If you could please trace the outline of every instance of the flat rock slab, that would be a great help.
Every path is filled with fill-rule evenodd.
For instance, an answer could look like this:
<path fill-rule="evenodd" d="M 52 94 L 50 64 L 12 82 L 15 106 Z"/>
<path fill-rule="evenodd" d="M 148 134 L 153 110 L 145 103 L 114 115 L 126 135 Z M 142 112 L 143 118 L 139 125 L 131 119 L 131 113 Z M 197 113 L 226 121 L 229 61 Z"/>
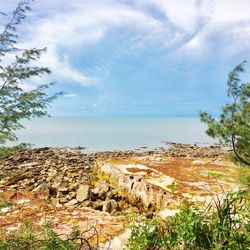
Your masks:
<path fill-rule="evenodd" d="M 167 157 L 131 157 L 131 158 L 99 160 L 96 165 L 97 176 L 102 180 L 108 181 L 113 188 L 122 196 L 127 198 L 132 202 L 140 201 L 144 205 L 146 210 L 149 208 L 153 208 L 158 211 L 169 209 L 179 209 L 185 202 L 196 205 L 203 205 L 211 200 L 213 194 L 222 195 L 227 191 L 231 191 L 239 189 L 240 185 L 239 180 L 240 168 L 229 162 L 212 158 L 203 158 L 199 159 L 195 158 Z"/>

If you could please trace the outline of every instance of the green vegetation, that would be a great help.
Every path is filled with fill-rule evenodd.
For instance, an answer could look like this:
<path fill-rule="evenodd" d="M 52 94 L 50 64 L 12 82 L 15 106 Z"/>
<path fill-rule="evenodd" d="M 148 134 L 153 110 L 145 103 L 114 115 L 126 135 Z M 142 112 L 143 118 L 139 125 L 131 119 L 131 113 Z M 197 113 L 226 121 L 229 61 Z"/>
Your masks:
<path fill-rule="evenodd" d="M 31 146 L 28 144 L 23 144 L 25 143 L 21 144 L 11 147 L 8 147 L 4 146 L 0 147 L 0 159 L 3 159 L 10 156 L 16 154 L 14 153 L 20 152 L 26 149 Z M 0 175 L 1 176 L 1 173 Z M 1 177 L 0 178 L 1 180 Z"/>
<path fill-rule="evenodd" d="M 28 250 L 26 249 L 33 250 L 72 250 L 79 249 L 80 246 L 84 247 L 86 244 L 81 243 L 80 232 L 77 227 L 73 227 L 71 234 L 66 237 L 64 240 L 57 235 L 55 233 L 48 224 L 46 224 L 38 228 L 33 228 L 31 222 L 27 222 L 23 227 L 21 231 L 17 234 L 11 234 L 10 236 L 2 235 L 0 233 L 0 249 L 3 250 Z M 83 249 L 92 249 L 90 248 L 80 248 Z"/>
<path fill-rule="evenodd" d="M 30 79 L 35 77 L 38 79 L 45 74 L 49 74 L 50 70 L 46 67 L 34 66 L 37 61 L 46 50 L 46 48 L 39 49 L 35 48 L 29 49 L 21 49 L 17 47 L 17 42 L 19 37 L 17 34 L 17 28 L 26 17 L 26 12 L 30 10 L 30 4 L 31 0 L 21 0 L 14 11 L 8 23 L 3 27 L 3 31 L 0 35 L 0 144 L 3 144 L 8 141 L 15 141 L 17 138 L 14 132 L 24 126 L 20 123 L 24 119 L 29 119 L 33 117 L 38 117 L 47 116 L 48 114 L 46 110 L 49 104 L 62 93 L 59 93 L 49 96 L 46 91 L 55 83 L 43 84 L 30 91 L 25 91 L 24 86 L 29 84 Z M 11 59 L 13 59 L 11 64 L 6 63 Z M 5 15 L 1 11 L 0 15 Z"/>
<path fill-rule="evenodd" d="M 3 208 L 9 207 L 13 207 L 14 206 L 13 202 L 7 200 L 3 198 L 1 194 L 0 195 L 0 209 Z"/>
<path fill-rule="evenodd" d="M 250 249 L 250 205 L 245 190 L 233 193 L 228 193 L 224 199 L 215 196 L 213 201 L 205 210 L 193 209 L 187 206 L 182 209 L 181 212 L 172 217 L 169 217 L 163 221 L 159 219 L 140 219 L 131 226 L 132 234 L 127 244 L 127 248 L 131 250 L 168 249 L 186 249 L 190 250 L 199 249 L 215 249 L 220 250 L 225 249 L 238 250 L 243 249 L 245 250 Z"/>
<path fill-rule="evenodd" d="M 244 72 L 244 65 L 247 61 L 243 61 L 242 63 L 238 65 L 230 72 L 229 72 L 227 84 L 228 88 L 228 95 L 232 100 L 232 104 L 227 104 L 222 107 L 222 111 L 220 116 L 218 120 L 209 115 L 205 112 L 200 112 L 201 121 L 208 125 L 207 134 L 214 138 L 218 138 L 220 142 L 224 145 L 232 145 L 234 153 L 238 159 L 246 165 L 250 165 L 250 83 L 245 83 L 240 80 L 239 73 Z"/>
<path fill-rule="evenodd" d="M 239 171 L 239 182 L 245 186 L 249 186 L 247 187 L 250 188 L 250 172 L 248 168 L 242 167 L 241 167 Z M 250 196 L 250 191 L 249 194 Z"/>

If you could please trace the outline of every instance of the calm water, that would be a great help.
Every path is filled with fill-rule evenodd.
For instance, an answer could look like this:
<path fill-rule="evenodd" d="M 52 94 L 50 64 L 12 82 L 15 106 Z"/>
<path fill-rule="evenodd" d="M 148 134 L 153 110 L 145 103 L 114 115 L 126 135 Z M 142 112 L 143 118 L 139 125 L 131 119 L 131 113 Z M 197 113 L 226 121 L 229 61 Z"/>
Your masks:
<path fill-rule="evenodd" d="M 123 149 L 136 149 L 140 147 L 145 146 L 152 148 L 163 146 L 163 141 L 179 142 L 184 143 L 207 143 L 214 142 L 204 133 L 206 126 L 200 122 L 198 118 L 111 118 L 94 118 L 72 117 L 52 117 L 50 118 L 37 119 L 23 122 L 26 128 L 18 131 L 19 142 L 33 143 L 35 147 L 53 146 L 68 147 L 84 146 L 90 151 L 97 151 Z"/>

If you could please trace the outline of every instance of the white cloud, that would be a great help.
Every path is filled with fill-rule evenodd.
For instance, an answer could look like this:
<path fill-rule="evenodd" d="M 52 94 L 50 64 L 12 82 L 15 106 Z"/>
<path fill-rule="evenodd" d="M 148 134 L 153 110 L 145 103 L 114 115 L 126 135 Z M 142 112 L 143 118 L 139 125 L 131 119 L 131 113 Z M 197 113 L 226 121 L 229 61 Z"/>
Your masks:
<path fill-rule="evenodd" d="M 245 50 L 250 48 L 250 33 L 249 35 L 250 17 L 249 13 L 250 5 L 250 1 L 246 0 L 177 0 L 173 1 L 157 0 L 134 0 L 134 5 L 138 8 L 144 9 L 148 6 L 156 6 L 164 15 L 166 20 L 162 20 L 163 24 L 173 26 L 173 37 L 177 37 L 179 39 L 173 39 L 175 46 L 173 53 L 180 55 L 194 55 L 203 56 L 215 51 L 223 56 L 232 56 Z M 174 33 L 174 30 L 179 31 Z"/>
<path fill-rule="evenodd" d="M 159 0 L 155 1 L 151 1 L 156 3 L 158 3 L 157 4 L 165 14 L 169 21 L 178 29 L 180 29 L 186 32 L 193 32 L 193 31 L 199 23 L 199 19 L 201 14 L 195 3 L 197 1 L 193 0 L 186 0 L 164 1 Z"/>
<path fill-rule="evenodd" d="M 181 53 L 194 54 L 203 56 L 207 54 L 216 53 L 222 56 L 232 56 L 245 50 L 250 48 L 250 42 L 249 44 L 250 36 L 249 30 L 250 20 L 249 12 L 250 6 L 250 2 L 243 0 L 239 1 L 227 0 L 216 0 L 210 1 L 206 0 L 200 2 L 199 8 L 205 20 L 205 23 L 191 39 L 185 43 L 183 45 L 178 52 Z"/>
<path fill-rule="evenodd" d="M 85 0 L 76 0 L 72 1 L 64 0 L 56 1 L 46 0 L 40 1 L 36 0 L 33 6 L 34 11 L 30 13 L 30 17 L 25 27 L 27 42 L 22 46 L 48 47 L 48 53 L 42 57 L 42 61 L 45 65 L 49 66 L 54 73 L 55 78 L 73 82 L 86 86 L 96 84 L 95 78 L 99 76 L 91 76 L 74 67 L 70 62 L 71 53 L 77 49 L 83 51 L 87 48 L 87 45 L 96 43 L 106 36 L 111 28 L 125 26 L 137 30 L 141 38 L 136 40 L 137 46 L 147 46 L 147 43 L 153 41 L 157 44 L 173 50 L 172 52 L 180 55 L 184 54 L 191 55 L 203 55 L 210 52 L 217 47 L 212 44 L 217 43 L 216 39 L 219 38 L 221 44 L 218 48 L 218 53 L 229 56 L 239 52 L 250 47 L 250 33 L 249 29 L 250 19 L 249 13 L 250 5 L 250 1 L 246 0 L 177 0 L 173 1 L 159 0 L 131 0 L 132 4 L 127 4 L 127 1 L 115 0 L 105 0 L 101 1 Z M 12 9 L 17 0 L 10 0 L 6 6 L 0 4 L 0 8 Z M 155 9 L 162 14 L 162 18 L 156 18 L 153 12 Z M 63 57 L 61 54 L 64 49 L 67 51 Z"/>
<path fill-rule="evenodd" d="M 70 98 L 74 98 L 78 96 L 77 94 L 71 93 L 67 93 L 63 95 L 63 97 Z"/>
<path fill-rule="evenodd" d="M 162 24 L 151 17 L 140 11 L 112 0 L 104 1 L 82 1 L 76 0 L 71 2 L 63 0 L 58 5 L 58 1 L 53 1 L 46 0 L 34 2 L 33 10 L 30 14 L 29 21 L 25 27 L 26 39 L 28 42 L 23 43 L 21 47 L 48 47 L 47 53 L 41 58 L 41 62 L 52 70 L 54 79 L 72 81 L 82 85 L 91 85 L 96 83 L 95 78 L 99 76 L 89 76 L 76 69 L 69 63 L 70 53 L 76 50 L 84 50 L 88 44 L 96 43 L 102 39 L 110 28 L 126 26 L 130 26 L 142 31 L 146 37 L 148 33 L 147 39 L 159 38 L 166 29 Z M 63 49 L 67 49 L 67 54 L 64 56 L 61 55 Z"/>
<path fill-rule="evenodd" d="M 232 0 L 214 0 L 214 8 L 211 14 L 211 15 L 213 22 L 218 23 L 226 24 L 235 23 L 242 21 L 250 20 L 249 12 L 250 8 L 250 1 L 246 0 L 236 0 L 238 1 Z"/>

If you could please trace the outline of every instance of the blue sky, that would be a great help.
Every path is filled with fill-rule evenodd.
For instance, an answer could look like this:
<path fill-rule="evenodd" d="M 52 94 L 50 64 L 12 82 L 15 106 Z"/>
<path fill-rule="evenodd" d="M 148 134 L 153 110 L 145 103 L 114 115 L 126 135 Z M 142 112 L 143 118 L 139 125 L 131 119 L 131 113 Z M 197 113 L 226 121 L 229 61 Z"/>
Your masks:
<path fill-rule="evenodd" d="M 200 110 L 206 110 L 213 114 L 217 114 L 222 104 L 228 101 L 226 97 L 226 83 L 228 71 L 243 60 L 249 60 L 250 44 L 250 0 L 123 0 L 40 0 L 32 3 L 33 10 L 19 29 L 21 37 L 19 46 L 24 48 L 39 47 L 47 47 L 47 52 L 40 60 L 40 65 L 49 66 L 53 73 L 42 80 L 47 82 L 56 80 L 57 84 L 53 91 L 62 90 L 68 92 L 53 104 L 50 110 L 51 115 L 88 116 L 196 116 Z M 9 13 L 17 4 L 18 0 L 0 0 L 0 10 Z M 27 89 L 32 88 L 37 82 L 41 83 L 42 79 L 34 79 L 25 85 Z M 249 64 L 244 78 L 250 79 Z"/>

